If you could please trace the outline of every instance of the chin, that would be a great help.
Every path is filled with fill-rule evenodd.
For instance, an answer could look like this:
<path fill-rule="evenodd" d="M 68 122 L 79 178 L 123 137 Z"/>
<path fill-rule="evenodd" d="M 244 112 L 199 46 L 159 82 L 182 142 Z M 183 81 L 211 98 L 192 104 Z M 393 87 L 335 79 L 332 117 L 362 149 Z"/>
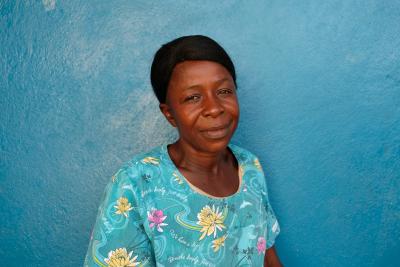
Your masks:
<path fill-rule="evenodd" d="M 224 151 L 227 147 L 231 139 L 231 135 L 229 138 L 220 139 L 216 140 L 206 140 L 205 142 L 201 142 L 201 144 L 198 144 L 198 148 L 203 151 L 212 152 L 217 152 Z"/>

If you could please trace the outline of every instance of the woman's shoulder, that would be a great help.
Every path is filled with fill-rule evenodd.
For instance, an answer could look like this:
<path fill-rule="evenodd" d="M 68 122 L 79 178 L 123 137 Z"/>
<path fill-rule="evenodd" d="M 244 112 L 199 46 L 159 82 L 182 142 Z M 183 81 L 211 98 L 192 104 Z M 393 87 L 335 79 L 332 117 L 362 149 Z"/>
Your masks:
<path fill-rule="evenodd" d="M 139 164 L 139 163 L 144 164 L 151 164 L 155 165 L 159 164 L 160 160 L 161 156 L 162 157 L 164 145 L 159 145 L 145 152 L 139 153 L 135 155 L 128 161 L 126 165 L 129 167 L 129 166 L 133 166 Z"/>
<path fill-rule="evenodd" d="M 232 151 L 236 157 L 239 162 L 243 164 L 254 162 L 254 160 L 257 160 L 258 162 L 258 157 L 253 153 L 247 149 L 244 148 L 238 145 L 230 143 L 229 146 L 229 147 Z"/>
<path fill-rule="evenodd" d="M 159 165 L 162 157 L 162 150 L 164 146 L 160 145 L 153 148 L 145 152 L 143 152 L 133 155 L 130 159 L 126 161 L 118 168 L 116 173 L 112 176 L 113 181 L 119 179 L 117 178 L 127 179 L 131 180 L 131 178 L 135 178 L 141 175 L 144 169 L 152 168 Z"/>
<path fill-rule="evenodd" d="M 232 144 L 228 145 L 234 154 L 238 162 L 240 167 L 240 171 L 246 176 L 246 173 L 252 173 L 252 176 L 256 174 L 258 174 L 253 177 L 258 177 L 259 179 L 264 180 L 264 171 L 262 166 L 257 156 L 253 153 L 248 150 L 237 145 Z"/>

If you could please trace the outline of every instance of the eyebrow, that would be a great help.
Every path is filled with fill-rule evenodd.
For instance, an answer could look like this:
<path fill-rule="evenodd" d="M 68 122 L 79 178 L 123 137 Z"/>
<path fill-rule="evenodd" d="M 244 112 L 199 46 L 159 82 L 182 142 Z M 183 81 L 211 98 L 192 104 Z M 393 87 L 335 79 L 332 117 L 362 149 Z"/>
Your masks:
<path fill-rule="evenodd" d="M 229 81 L 229 78 L 222 78 L 222 79 L 215 81 L 214 84 L 222 84 L 224 82 Z M 183 89 L 184 90 L 194 89 L 197 88 L 202 87 L 198 84 L 195 84 Z"/>

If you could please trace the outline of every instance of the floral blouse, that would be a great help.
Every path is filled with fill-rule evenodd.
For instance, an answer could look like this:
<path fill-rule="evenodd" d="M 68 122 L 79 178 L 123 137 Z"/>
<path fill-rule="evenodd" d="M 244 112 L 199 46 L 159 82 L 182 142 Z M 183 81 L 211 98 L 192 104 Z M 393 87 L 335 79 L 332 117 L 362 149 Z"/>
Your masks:
<path fill-rule="evenodd" d="M 251 152 L 230 143 L 229 148 L 233 153 L 239 165 L 240 186 L 237 192 L 227 197 L 215 197 L 207 194 L 187 181 L 174 164 L 169 156 L 166 145 L 160 146 L 145 154 L 138 155 L 124 165 L 112 178 L 106 189 L 93 231 L 84 266 L 110 266 L 114 267 L 137 266 L 263 266 L 265 250 L 273 245 L 280 230 L 279 225 L 268 200 L 267 188 L 259 160 Z"/>

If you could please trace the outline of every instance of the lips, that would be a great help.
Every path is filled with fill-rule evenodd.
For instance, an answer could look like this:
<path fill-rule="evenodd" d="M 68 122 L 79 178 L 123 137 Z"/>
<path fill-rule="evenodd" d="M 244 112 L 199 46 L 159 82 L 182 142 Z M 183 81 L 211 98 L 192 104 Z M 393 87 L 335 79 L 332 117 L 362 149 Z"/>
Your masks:
<path fill-rule="evenodd" d="M 230 123 L 221 126 L 217 126 L 211 127 L 201 131 L 204 136 L 209 139 L 221 139 L 225 137 L 230 134 L 230 126 L 232 122 L 228 122 Z"/>

